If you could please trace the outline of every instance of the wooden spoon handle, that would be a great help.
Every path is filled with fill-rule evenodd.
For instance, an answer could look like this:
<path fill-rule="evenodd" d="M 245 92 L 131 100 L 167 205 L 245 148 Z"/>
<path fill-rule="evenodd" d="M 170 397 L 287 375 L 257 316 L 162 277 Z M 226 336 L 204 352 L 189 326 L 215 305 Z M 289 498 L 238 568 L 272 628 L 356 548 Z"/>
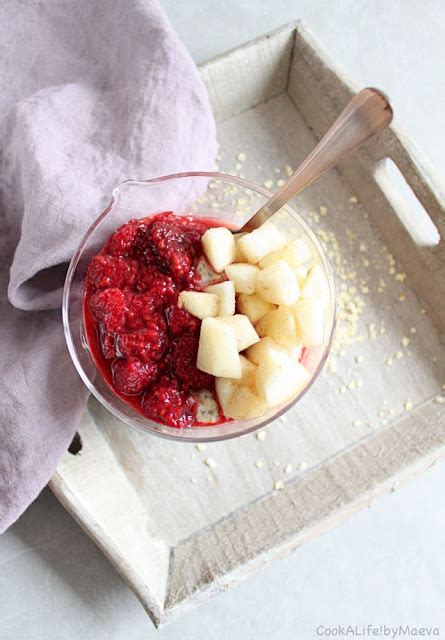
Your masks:
<path fill-rule="evenodd" d="M 365 88 L 353 97 L 325 135 L 294 173 L 263 207 L 244 225 L 242 231 L 256 229 L 293 197 L 298 194 L 327 170 L 390 124 L 393 116 L 392 109 L 386 96 L 378 90 L 373 88 Z"/>

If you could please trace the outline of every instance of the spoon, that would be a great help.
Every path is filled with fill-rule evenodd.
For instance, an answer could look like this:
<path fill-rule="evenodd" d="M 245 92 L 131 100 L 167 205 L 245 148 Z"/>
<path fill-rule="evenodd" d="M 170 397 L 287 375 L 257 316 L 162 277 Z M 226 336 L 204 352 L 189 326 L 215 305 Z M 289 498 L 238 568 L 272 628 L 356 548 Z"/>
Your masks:
<path fill-rule="evenodd" d="M 392 120 L 393 112 L 388 100 L 384 94 L 375 88 L 365 88 L 353 97 L 327 132 L 309 155 L 286 182 L 244 225 L 239 231 L 252 231 L 260 226 L 292 198 L 301 192 L 327 170 L 389 125 Z"/>

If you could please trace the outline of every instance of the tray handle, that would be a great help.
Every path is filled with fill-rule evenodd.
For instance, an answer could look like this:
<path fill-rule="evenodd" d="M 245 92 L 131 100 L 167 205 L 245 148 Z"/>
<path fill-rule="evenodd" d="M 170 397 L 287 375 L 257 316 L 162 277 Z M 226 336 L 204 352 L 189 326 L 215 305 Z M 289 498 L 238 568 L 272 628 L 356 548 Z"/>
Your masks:
<path fill-rule="evenodd" d="M 377 161 L 374 167 L 374 176 L 382 189 L 382 185 L 376 176 L 382 169 L 382 163 L 387 159 L 391 160 L 400 172 L 437 231 L 439 238 L 427 247 L 443 265 L 445 270 L 445 192 L 444 187 L 427 159 L 410 137 L 403 133 L 397 125 L 392 125 L 388 131 L 381 134 L 380 139 L 380 148 L 386 152 Z M 397 213 L 397 207 L 393 206 Z"/>

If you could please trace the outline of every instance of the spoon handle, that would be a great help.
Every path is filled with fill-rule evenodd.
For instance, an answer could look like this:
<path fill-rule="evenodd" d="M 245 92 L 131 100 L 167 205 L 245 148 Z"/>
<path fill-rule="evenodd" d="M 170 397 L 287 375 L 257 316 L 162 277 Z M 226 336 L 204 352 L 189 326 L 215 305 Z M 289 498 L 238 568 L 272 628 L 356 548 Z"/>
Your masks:
<path fill-rule="evenodd" d="M 242 230 L 251 230 L 257 228 L 293 197 L 298 194 L 327 170 L 390 124 L 393 116 L 392 110 L 388 100 L 384 94 L 375 88 L 367 88 L 362 90 L 352 98 L 331 127 L 309 155 L 286 182 L 244 226 Z"/>

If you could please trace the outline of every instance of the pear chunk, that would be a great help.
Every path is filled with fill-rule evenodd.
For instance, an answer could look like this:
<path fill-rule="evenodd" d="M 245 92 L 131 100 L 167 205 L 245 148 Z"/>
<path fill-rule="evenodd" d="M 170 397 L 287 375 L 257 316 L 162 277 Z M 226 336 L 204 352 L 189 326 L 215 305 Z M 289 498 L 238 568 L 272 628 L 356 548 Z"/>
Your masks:
<path fill-rule="evenodd" d="M 276 306 L 263 300 L 258 295 L 239 294 L 237 301 L 238 310 L 243 314 L 247 316 L 254 325 L 269 312 L 274 310 Z"/>
<path fill-rule="evenodd" d="M 283 247 L 286 243 L 286 237 L 273 223 L 269 222 L 262 225 L 262 226 L 247 234 L 238 240 L 238 245 L 241 252 L 251 264 L 256 264 L 265 256 L 270 253 Z"/>
<path fill-rule="evenodd" d="M 242 377 L 242 373 L 240 359 L 237 344 L 237 337 L 233 328 L 218 318 L 204 318 L 202 322 L 201 326 L 196 365 L 198 369 L 217 377 L 233 378 L 237 379 Z"/>
<path fill-rule="evenodd" d="M 211 294 L 217 295 L 218 299 L 218 309 L 217 316 L 229 316 L 235 314 L 235 290 L 233 282 L 229 280 L 206 287 L 205 291 Z"/>
<path fill-rule="evenodd" d="M 301 288 L 301 298 L 319 298 L 325 301 L 328 301 L 329 291 L 328 284 L 324 273 L 319 264 L 315 264 L 309 271 Z"/>
<path fill-rule="evenodd" d="M 272 360 L 280 355 L 284 357 L 287 356 L 287 351 L 274 340 L 270 337 L 266 336 L 247 350 L 246 354 L 249 360 L 256 364 L 259 364 L 268 360 Z"/>
<path fill-rule="evenodd" d="M 284 402 L 289 400 L 294 396 L 306 385 L 310 378 L 309 372 L 299 363 L 286 356 L 280 354 L 268 358 L 259 363 L 256 375 L 256 386 L 258 393 L 264 400 L 269 407 L 274 407 Z"/>
<path fill-rule="evenodd" d="M 324 341 L 325 309 L 324 301 L 317 298 L 309 298 L 305 299 L 301 298 L 296 304 L 294 308 L 298 332 L 302 342 L 307 347 L 313 347 L 322 345 Z"/>
<path fill-rule="evenodd" d="M 197 318 L 202 319 L 208 317 L 215 317 L 218 313 L 218 296 L 214 294 L 210 293 L 191 291 L 182 291 L 179 295 L 178 302 L 180 308 L 183 308 Z"/>
<path fill-rule="evenodd" d="M 215 380 L 215 390 L 217 398 L 221 408 L 224 415 L 227 416 L 228 404 L 230 400 L 232 395 L 237 388 L 236 382 L 232 379 L 221 377 L 217 377 Z"/>
<path fill-rule="evenodd" d="M 251 418 L 260 416 L 267 412 L 268 408 L 264 400 L 258 396 L 256 392 L 249 387 L 245 386 L 239 386 L 231 396 L 226 405 L 225 416 L 236 419 Z"/>
<path fill-rule="evenodd" d="M 256 330 L 259 336 L 263 337 L 268 336 L 272 337 L 276 342 L 286 348 L 290 348 L 297 345 L 299 341 L 297 335 L 297 329 L 296 325 L 295 314 L 292 308 L 284 306 L 280 306 L 275 310 L 270 312 L 262 318 L 256 326 Z"/>
<path fill-rule="evenodd" d="M 235 332 L 237 347 L 238 351 L 243 351 L 260 340 L 258 335 L 249 319 L 245 316 L 241 314 L 236 314 L 232 316 L 218 318 L 218 321 L 227 325 Z"/>
<path fill-rule="evenodd" d="M 224 227 L 215 227 L 207 230 L 203 235 L 201 240 L 205 256 L 213 268 L 217 273 L 221 273 L 227 265 L 231 264 L 235 260 L 236 250 L 234 237 L 230 230 Z"/>
<path fill-rule="evenodd" d="M 238 293 L 253 294 L 255 291 L 258 275 L 260 272 L 259 268 L 253 265 L 245 263 L 235 263 L 226 267 L 225 271 L 228 278 L 234 283 L 235 291 Z"/>
<path fill-rule="evenodd" d="M 308 241 L 304 237 L 299 237 L 289 242 L 283 247 L 267 255 L 259 261 L 259 267 L 262 269 L 281 259 L 286 261 L 294 270 L 312 260 L 312 251 Z"/>
<path fill-rule="evenodd" d="M 279 260 L 264 269 L 259 274 L 257 280 L 256 293 L 265 301 L 273 304 L 289 306 L 295 304 L 299 297 L 300 293 L 296 275 L 293 269 L 283 260 Z"/>

